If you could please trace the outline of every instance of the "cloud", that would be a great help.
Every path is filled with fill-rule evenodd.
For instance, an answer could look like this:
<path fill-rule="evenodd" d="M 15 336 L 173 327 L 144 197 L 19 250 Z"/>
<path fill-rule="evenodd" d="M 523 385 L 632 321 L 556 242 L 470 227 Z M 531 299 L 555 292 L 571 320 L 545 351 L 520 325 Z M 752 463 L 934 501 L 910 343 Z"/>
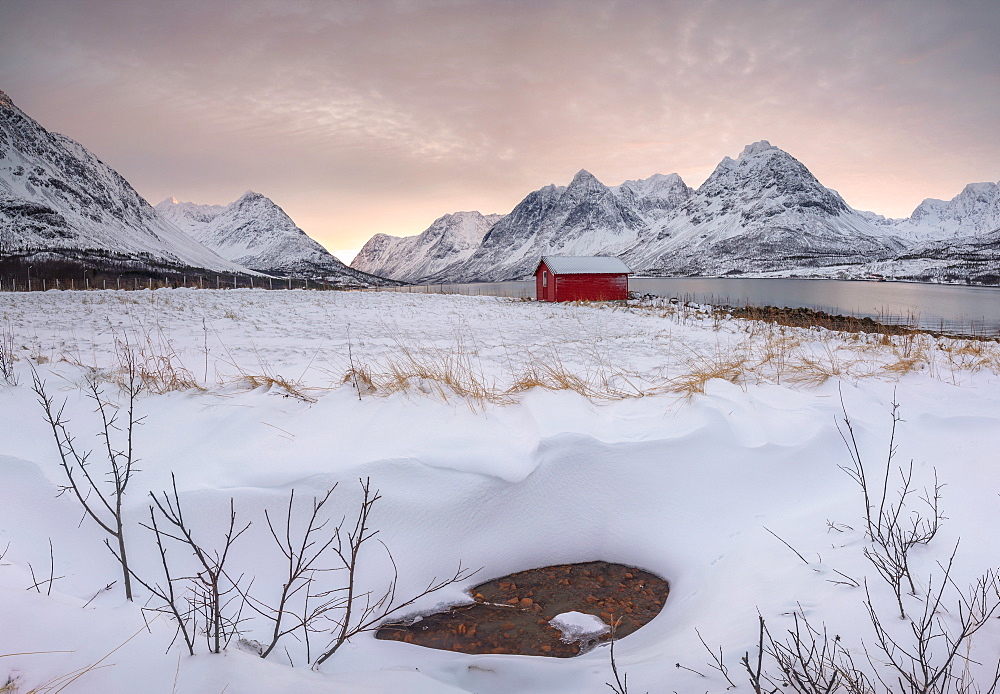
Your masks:
<path fill-rule="evenodd" d="M 951 196 L 972 180 L 1000 178 L 998 47 L 1000 10 L 995 2 L 891 2 L 762 0 L 721 2 L 498 1 L 430 2 L 134 2 L 38 0 L 0 8 L 0 79 L 16 101 L 44 124 L 83 141 L 155 200 L 170 194 L 221 203 L 251 187 L 275 198 L 308 231 L 335 246 L 355 246 L 374 232 L 417 233 L 436 216 L 458 209 L 509 210 L 525 193 L 549 182 L 564 182 L 583 166 L 608 183 L 675 170 L 697 184 L 725 154 L 735 155 L 745 143 L 765 138 L 790 151 L 856 206 L 905 215 L 924 195 Z"/>

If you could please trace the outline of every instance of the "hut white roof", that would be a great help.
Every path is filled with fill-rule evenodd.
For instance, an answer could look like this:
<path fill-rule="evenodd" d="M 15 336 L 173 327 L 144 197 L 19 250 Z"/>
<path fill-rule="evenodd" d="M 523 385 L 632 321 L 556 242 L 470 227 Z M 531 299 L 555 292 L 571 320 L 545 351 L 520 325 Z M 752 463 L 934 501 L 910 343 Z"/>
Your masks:
<path fill-rule="evenodd" d="M 590 256 L 566 256 L 544 255 L 541 260 L 553 274 L 610 274 L 631 273 L 630 269 L 618 257 Z"/>

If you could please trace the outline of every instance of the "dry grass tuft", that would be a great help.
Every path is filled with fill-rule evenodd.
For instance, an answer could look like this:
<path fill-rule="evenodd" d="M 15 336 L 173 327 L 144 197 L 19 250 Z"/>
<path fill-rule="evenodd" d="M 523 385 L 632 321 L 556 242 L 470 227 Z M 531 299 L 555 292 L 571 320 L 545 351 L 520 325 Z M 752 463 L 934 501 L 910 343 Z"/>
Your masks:
<path fill-rule="evenodd" d="M 397 356 L 390 359 L 377 382 L 376 390 L 386 393 L 415 391 L 439 397 L 445 400 L 451 395 L 469 398 L 475 401 L 494 401 L 497 389 L 496 384 L 486 377 L 475 357 L 474 350 L 464 349 L 461 343 L 454 349 L 417 351 L 403 346 Z"/>
<path fill-rule="evenodd" d="M 149 628 L 147 624 L 138 630 L 127 639 L 94 663 L 49 680 L 29 690 L 23 694 L 59 694 L 87 675 L 97 670 L 113 666 L 110 664 L 102 664 L 109 658 Z M 7 681 L 0 690 L 0 694 L 16 694 L 19 684 L 16 678 L 8 677 Z M 42 652 L 8 654 L 0 654 L 0 657 L 6 657 L 30 655 L 43 655 L 59 653 L 69 653 L 73 651 L 46 651 Z M 149 625 L 155 622 L 159 615 L 149 621 Z"/>
<path fill-rule="evenodd" d="M 258 374 L 241 370 L 240 375 L 231 383 L 248 390 L 255 390 L 261 388 L 268 390 L 276 389 L 284 391 L 286 395 L 308 403 L 315 403 L 318 399 L 309 393 L 318 389 L 307 387 L 298 380 L 290 380 L 278 374 L 270 374 L 266 373 Z"/>
<path fill-rule="evenodd" d="M 18 379 L 15 370 L 14 364 L 17 359 L 14 344 L 14 337 L 13 328 L 7 323 L 0 331 L 0 380 L 10 386 L 14 386 L 18 385 Z"/>
<path fill-rule="evenodd" d="M 138 339 L 132 340 L 127 333 L 115 337 L 115 342 L 119 365 L 119 373 L 123 373 L 128 356 L 123 352 L 130 352 L 143 386 L 151 392 L 159 394 L 176 391 L 183 391 L 201 388 L 192 372 L 185 367 L 172 343 L 163 332 L 162 328 L 158 328 L 154 334 L 142 328 L 137 334 Z"/>
<path fill-rule="evenodd" d="M 697 358 L 689 361 L 686 373 L 669 379 L 664 388 L 666 392 L 680 393 L 686 397 L 690 397 L 700 393 L 704 393 L 706 384 L 713 379 L 720 379 L 734 383 L 740 383 L 747 373 L 747 366 L 750 360 L 745 356 L 739 356 L 727 357 L 716 354 L 713 358 Z"/>

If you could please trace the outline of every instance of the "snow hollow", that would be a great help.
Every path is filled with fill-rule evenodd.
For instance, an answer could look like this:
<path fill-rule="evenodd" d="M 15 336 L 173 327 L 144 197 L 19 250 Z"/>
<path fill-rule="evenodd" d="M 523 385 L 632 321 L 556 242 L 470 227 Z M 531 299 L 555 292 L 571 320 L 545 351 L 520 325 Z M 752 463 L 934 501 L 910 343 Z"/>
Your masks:
<path fill-rule="evenodd" d="M 0 692 L 175 692 L 538 693 L 639 692 L 808 691 L 796 677 L 811 677 L 832 692 L 990 691 L 1000 650 L 995 528 L 1000 524 L 1000 346 L 996 342 L 794 328 L 729 318 L 702 306 L 620 304 L 556 305 L 497 298 L 392 293 L 182 290 L 0 293 Z M 319 501 L 315 552 L 340 522 L 343 549 L 365 500 L 362 481 L 369 480 L 371 540 L 360 551 L 350 588 L 360 619 L 365 606 L 398 604 L 442 581 L 447 584 L 394 614 L 406 618 L 472 600 L 465 589 L 485 580 L 534 567 L 604 560 L 638 567 L 667 579 L 672 590 L 661 613 L 646 626 L 615 643 L 616 680 L 607 643 L 574 658 L 460 654 L 354 634 L 323 660 L 341 631 L 348 573 L 329 552 L 287 600 L 288 613 L 276 630 L 275 611 L 290 580 L 281 541 L 302 536 Z M 88 501 L 102 519 L 113 518 L 98 496 L 114 499 L 109 460 L 123 461 L 131 445 L 131 470 L 119 513 L 135 599 L 127 601 L 117 537 L 83 509 Z M 190 648 L 161 595 L 173 586 L 186 619 Z M 203 565 L 168 517 L 177 508 L 205 556 Z M 79 497 L 70 489 L 63 458 L 83 491 L 89 473 L 95 490 Z M 204 579 L 223 562 L 215 604 Z M 940 674 L 924 689 L 899 688 L 927 672 Z M 311 622 L 310 608 L 332 606 Z"/>

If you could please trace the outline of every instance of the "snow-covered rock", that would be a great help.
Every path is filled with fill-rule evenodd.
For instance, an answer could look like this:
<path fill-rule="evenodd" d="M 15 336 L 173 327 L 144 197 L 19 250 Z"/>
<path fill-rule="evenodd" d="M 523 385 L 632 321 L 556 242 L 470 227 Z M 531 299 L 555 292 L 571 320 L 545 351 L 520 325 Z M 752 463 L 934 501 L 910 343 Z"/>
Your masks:
<path fill-rule="evenodd" d="M 605 634 L 610 631 L 610 626 L 599 617 L 595 615 L 573 611 L 557 614 L 556 616 L 548 622 L 562 633 L 562 641 L 569 642 L 584 640 Z"/>
<path fill-rule="evenodd" d="M 352 262 L 352 267 L 369 273 L 400 280 L 414 282 L 433 275 L 449 266 L 467 259 L 479 246 L 486 232 L 504 216 L 495 214 L 484 215 L 477 211 L 462 211 L 440 217 L 419 235 L 407 237 L 397 237 L 385 234 L 377 234 L 368 241 Z"/>
<path fill-rule="evenodd" d="M 348 267 L 317 242 L 308 236 L 281 208 L 268 198 L 252 191 L 248 191 L 229 205 L 204 205 L 168 198 L 156 205 L 156 211 L 191 237 L 234 263 L 265 273 L 298 277 L 323 277 L 338 283 L 365 286 L 385 283 L 381 279 Z"/>
<path fill-rule="evenodd" d="M 0 91 L 0 249 L 5 253 L 31 255 L 40 253 L 91 261 L 123 263 L 135 267 L 192 267 L 218 271 L 246 273 L 246 269 L 223 258 L 185 234 L 174 225 L 158 215 L 124 178 L 80 144 L 64 136 L 48 131 L 14 105 L 8 96 Z"/>

